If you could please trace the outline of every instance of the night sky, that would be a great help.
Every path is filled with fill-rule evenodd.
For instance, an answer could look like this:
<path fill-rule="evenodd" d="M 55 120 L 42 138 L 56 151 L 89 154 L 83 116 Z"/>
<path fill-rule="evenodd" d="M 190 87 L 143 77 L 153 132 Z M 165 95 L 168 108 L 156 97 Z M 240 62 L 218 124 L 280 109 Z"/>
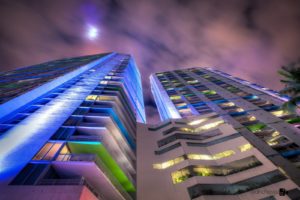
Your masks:
<path fill-rule="evenodd" d="M 152 123 L 158 118 L 149 88 L 149 75 L 154 72 L 199 66 L 211 66 L 223 71 L 270 88 L 278 90 L 282 88 L 277 71 L 282 65 L 298 59 L 300 55 L 300 1 L 278 0 L 243 0 L 209 0 L 205 1 L 193 0 L 94 0 L 0 0 L 0 70 L 4 71 L 60 58 L 114 51 L 133 55 L 142 74 L 144 90 L 148 118 Z"/>

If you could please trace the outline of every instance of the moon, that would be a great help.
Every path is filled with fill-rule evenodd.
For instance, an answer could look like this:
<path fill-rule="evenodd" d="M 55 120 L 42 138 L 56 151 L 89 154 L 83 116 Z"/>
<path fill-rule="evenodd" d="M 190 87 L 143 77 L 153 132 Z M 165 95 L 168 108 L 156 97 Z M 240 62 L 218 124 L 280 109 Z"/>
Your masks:
<path fill-rule="evenodd" d="M 88 25 L 87 31 L 86 34 L 87 38 L 91 40 L 94 40 L 98 38 L 99 32 L 98 28 L 92 25 Z"/>

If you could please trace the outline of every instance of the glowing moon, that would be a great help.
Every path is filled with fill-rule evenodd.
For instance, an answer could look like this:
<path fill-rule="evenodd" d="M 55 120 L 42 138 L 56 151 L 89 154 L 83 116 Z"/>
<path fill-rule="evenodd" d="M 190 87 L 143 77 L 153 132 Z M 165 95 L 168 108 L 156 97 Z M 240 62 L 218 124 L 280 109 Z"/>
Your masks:
<path fill-rule="evenodd" d="M 98 36 L 98 34 L 99 32 L 97 27 L 90 25 L 89 25 L 87 29 L 87 33 L 86 34 L 87 38 L 91 40 L 95 40 Z"/>

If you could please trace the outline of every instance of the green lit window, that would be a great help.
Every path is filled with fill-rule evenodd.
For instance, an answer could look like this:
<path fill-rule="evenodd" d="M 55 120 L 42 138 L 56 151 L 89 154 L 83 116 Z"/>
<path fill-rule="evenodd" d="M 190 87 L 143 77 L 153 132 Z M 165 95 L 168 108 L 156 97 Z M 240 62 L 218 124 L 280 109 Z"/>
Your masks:
<path fill-rule="evenodd" d="M 257 123 L 255 124 L 246 126 L 247 129 L 254 133 L 257 132 L 261 131 L 262 130 L 267 127 L 265 124 L 261 123 Z"/>
<path fill-rule="evenodd" d="M 201 92 L 205 95 L 212 95 L 217 94 L 216 91 L 212 90 L 205 90 Z"/>

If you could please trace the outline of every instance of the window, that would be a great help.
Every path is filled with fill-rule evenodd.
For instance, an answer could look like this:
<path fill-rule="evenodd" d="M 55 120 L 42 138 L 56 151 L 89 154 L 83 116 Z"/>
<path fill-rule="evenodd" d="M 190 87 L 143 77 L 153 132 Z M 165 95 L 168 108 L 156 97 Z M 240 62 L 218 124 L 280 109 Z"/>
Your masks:
<path fill-rule="evenodd" d="M 193 125 L 197 125 L 205 121 L 207 121 L 207 118 L 203 119 L 200 119 L 189 122 L 188 125 L 195 126 Z"/>
<path fill-rule="evenodd" d="M 249 143 L 239 146 L 240 151 L 242 152 L 247 151 L 253 148 L 253 146 Z"/>
<path fill-rule="evenodd" d="M 35 156 L 33 159 L 34 160 L 52 160 L 55 156 L 57 152 L 58 152 L 62 145 L 62 142 L 47 142 L 42 148 Z"/>
<path fill-rule="evenodd" d="M 252 125 L 246 126 L 247 129 L 254 133 L 257 132 L 258 132 L 262 130 L 266 127 L 267 127 L 265 124 L 261 123 L 257 123 Z"/>
<path fill-rule="evenodd" d="M 220 120 L 218 121 L 217 121 L 210 123 L 204 125 L 196 128 L 195 131 L 196 132 L 200 131 L 205 130 L 211 129 L 216 127 L 219 126 L 219 125 L 224 123 L 224 120 Z"/>
<path fill-rule="evenodd" d="M 170 96 L 170 99 L 173 100 L 177 100 L 181 99 L 181 97 L 177 95 L 175 96 Z"/>
<path fill-rule="evenodd" d="M 97 96 L 98 95 L 88 95 L 86 98 L 86 100 L 90 100 L 91 101 L 96 100 Z"/>
<path fill-rule="evenodd" d="M 182 156 L 176 158 L 175 159 L 164 162 L 163 163 L 153 164 L 153 168 L 156 169 L 165 169 L 170 167 L 183 161 L 184 161 L 184 157 Z"/>
<path fill-rule="evenodd" d="M 190 177 L 190 175 L 191 175 L 189 170 L 187 169 L 183 169 L 172 173 L 171 175 L 173 183 L 174 184 L 180 183 L 184 181 Z"/>
<path fill-rule="evenodd" d="M 285 180 L 287 178 L 277 170 L 273 171 L 244 180 L 231 184 L 198 184 L 188 188 L 188 189 L 191 199 L 193 199 L 203 195 L 231 195 L 240 194 L 246 192 L 272 184 Z"/>

